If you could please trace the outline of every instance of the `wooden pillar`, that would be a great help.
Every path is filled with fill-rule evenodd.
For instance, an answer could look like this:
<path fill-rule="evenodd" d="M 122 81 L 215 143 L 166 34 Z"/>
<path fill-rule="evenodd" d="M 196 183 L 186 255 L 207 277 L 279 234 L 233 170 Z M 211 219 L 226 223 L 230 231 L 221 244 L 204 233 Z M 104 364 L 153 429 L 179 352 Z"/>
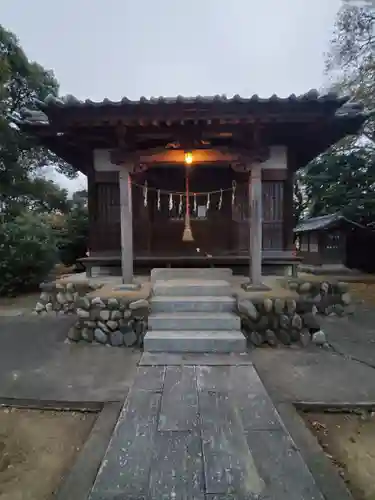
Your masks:
<path fill-rule="evenodd" d="M 294 184 L 294 173 L 297 167 L 297 164 L 294 151 L 288 148 L 287 163 L 287 177 L 284 182 L 283 189 L 283 250 L 287 250 L 291 251 L 294 250 L 294 231 L 295 223 L 293 202 Z"/>
<path fill-rule="evenodd" d="M 97 186 L 95 180 L 95 172 L 92 163 L 88 165 L 86 170 L 87 174 L 87 178 L 88 206 L 89 230 L 88 243 L 88 247 L 87 249 L 92 256 L 93 251 L 97 251 L 97 236 L 98 238 L 97 223 L 98 211 L 97 209 L 98 205 L 97 194 Z"/>
<path fill-rule="evenodd" d="M 257 286 L 262 285 L 262 190 L 261 167 L 261 163 L 256 163 L 251 166 L 249 178 L 249 230 L 250 268 L 250 280 L 252 285 Z"/>
<path fill-rule="evenodd" d="M 132 283 L 133 279 L 133 237 L 132 214 L 132 193 L 131 178 L 130 176 L 132 169 L 130 165 L 124 165 L 120 167 L 119 174 L 120 206 L 121 238 L 121 254 L 122 276 L 123 284 Z"/>

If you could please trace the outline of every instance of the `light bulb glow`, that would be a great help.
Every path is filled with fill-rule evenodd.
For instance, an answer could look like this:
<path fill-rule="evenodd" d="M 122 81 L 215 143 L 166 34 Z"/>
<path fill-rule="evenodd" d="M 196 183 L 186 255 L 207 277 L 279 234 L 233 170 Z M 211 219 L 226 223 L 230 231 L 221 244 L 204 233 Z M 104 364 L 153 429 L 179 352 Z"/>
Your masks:
<path fill-rule="evenodd" d="M 186 152 L 185 155 L 185 164 L 190 165 L 193 163 L 193 154 L 190 152 Z"/>

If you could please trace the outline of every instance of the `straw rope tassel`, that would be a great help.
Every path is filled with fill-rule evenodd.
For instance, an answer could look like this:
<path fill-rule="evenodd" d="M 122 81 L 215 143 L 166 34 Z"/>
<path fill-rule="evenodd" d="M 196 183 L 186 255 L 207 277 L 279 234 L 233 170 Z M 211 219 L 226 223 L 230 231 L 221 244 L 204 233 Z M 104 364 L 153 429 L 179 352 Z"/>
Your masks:
<path fill-rule="evenodd" d="M 186 167 L 186 173 L 185 177 L 186 183 L 186 204 L 185 221 L 185 225 L 183 234 L 182 239 L 183 242 L 190 242 L 194 241 L 194 239 L 191 228 L 190 219 L 189 195 L 189 179 L 188 170 Z"/>

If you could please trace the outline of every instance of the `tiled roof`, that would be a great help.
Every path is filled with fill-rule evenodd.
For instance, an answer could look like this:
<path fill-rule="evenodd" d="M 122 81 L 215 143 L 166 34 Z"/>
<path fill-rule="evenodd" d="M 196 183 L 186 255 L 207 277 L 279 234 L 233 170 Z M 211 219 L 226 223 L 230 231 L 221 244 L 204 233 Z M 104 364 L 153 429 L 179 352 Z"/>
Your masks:
<path fill-rule="evenodd" d="M 125 97 L 119 101 L 113 101 L 107 98 L 99 102 L 95 102 L 89 99 L 82 101 L 71 95 L 60 98 L 50 95 L 43 101 L 36 101 L 37 111 L 28 109 L 23 109 L 17 121 L 27 124 L 48 124 L 48 113 L 58 109 L 75 109 L 79 108 L 90 109 L 109 109 L 119 107 L 131 108 L 138 105 L 144 109 L 155 106 L 163 107 L 171 105 L 185 105 L 202 106 L 209 105 L 213 107 L 217 105 L 221 107 L 227 105 L 236 104 L 254 105 L 255 108 L 259 105 L 285 105 L 292 104 L 317 103 L 321 105 L 328 104 L 333 113 L 340 117 L 345 116 L 351 117 L 363 115 L 363 106 L 357 103 L 349 103 L 349 97 L 341 97 L 337 94 L 332 92 L 322 95 L 316 90 L 311 90 L 308 92 L 299 96 L 292 94 L 284 98 L 276 95 L 266 98 L 262 98 L 257 95 L 250 97 L 242 97 L 236 94 L 232 97 L 228 97 L 224 95 L 208 96 L 185 97 L 181 96 L 173 97 L 152 97 L 150 98 L 142 97 L 138 100 L 131 100 Z"/>
<path fill-rule="evenodd" d="M 349 224 L 358 225 L 357 223 L 348 219 L 339 213 L 338 213 L 312 218 L 307 219 L 298 224 L 294 230 L 295 233 L 305 232 L 310 231 L 327 229 L 342 221 L 349 223 Z"/>
<path fill-rule="evenodd" d="M 243 97 L 239 95 L 235 95 L 229 98 L 225 95 L 205 96 L 195 96 L 185 97 L 180 95 L 173 97 L 152 97 L 148 98 L 143 96 L 138 100 L 131 100 L 125 97 L 118 101 L 113 101 L 107 98 L 101 101 L 97 102 L 87 99 L 85 101 L 79 100 L 75 97 L 69 94 L 61 99 L 49 94 L 43 103 L 48 106 L 62 106 L 67 107 L 86 106 L 91 107 L 114 106 L 146 104 L 152 105 L 159 104 L 190 104 L 231 103 L 267 103 L 304 102 L 311 101 L 328 102 L 326 101 L 337 102 L 341 105 L 348 101 L 349 97 L 340 97 L 335 93 L 331 92 L 321 96 L 317 90 L 313 89 L 302 95 L 298 96 L 292 94 L 284 98 L 280 97 L 275 94 L 267 98 L 262 98 L 255 94 L 250 97 Z"/>

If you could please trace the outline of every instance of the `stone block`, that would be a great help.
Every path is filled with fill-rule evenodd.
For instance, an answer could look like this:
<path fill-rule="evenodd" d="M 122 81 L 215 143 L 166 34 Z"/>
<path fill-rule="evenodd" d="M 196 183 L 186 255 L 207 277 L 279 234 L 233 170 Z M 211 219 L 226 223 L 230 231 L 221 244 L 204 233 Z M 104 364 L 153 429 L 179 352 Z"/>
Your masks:
<path fill-rule="evenodd" d="M 242 352 L 246 352 L 246 339 L 240 331 L 148 331 L 144 338 L 144 351 L 167 352 L 198 352 L 202 353 L 211 352 L 223 353 Z"/>
<path fill-rule="evenodd" d="M 148 319 L 148 323 L 151 330 L 233 330 L 240 330 L 241 322 L 239 315 L 229 313 L 158 313 L 156 314 L 151 314 Z"/>
<path fill-rule="evenodd" d="M 153 292 L 155 296 L 173 296 L 171 297 L 182 296 L 231 296 L 232 291 L 230 285 L 227 281 L 219 280 L 206 280 L 202 281 L 196 280 L 173 280 L 169 281 L 156 281 L 153 287 Z"/>

